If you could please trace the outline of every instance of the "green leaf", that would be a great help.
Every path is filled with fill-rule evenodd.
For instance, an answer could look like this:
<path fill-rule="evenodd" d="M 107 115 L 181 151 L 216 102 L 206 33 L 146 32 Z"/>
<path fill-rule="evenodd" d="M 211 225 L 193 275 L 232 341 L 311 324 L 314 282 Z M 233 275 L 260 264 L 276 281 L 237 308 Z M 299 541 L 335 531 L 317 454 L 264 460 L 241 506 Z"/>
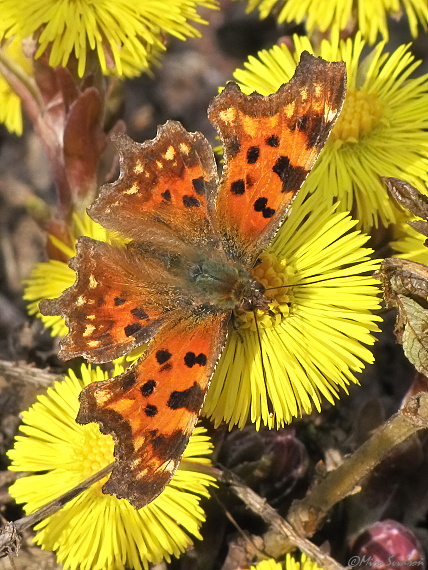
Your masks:
<path fill-rule="evenodd" d="M 402 333 L 402 342 L 405 355 L 418 371 L 428 377 L 428 309 L 425 308 L 415 300 L 398 294 L 397 300 L 400 313 L 400 317 L 404 325 L 404 329 Z"/>

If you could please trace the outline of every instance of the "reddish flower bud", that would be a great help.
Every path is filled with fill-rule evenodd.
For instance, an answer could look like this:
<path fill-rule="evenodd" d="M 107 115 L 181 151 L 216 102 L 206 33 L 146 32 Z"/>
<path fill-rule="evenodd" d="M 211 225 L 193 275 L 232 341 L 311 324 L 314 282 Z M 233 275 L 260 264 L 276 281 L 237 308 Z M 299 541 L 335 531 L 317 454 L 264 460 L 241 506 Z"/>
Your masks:
<path fill-rule="evenodd" d="M 354 568 L 367 568 L 379 570 L 408 570 L 413 569 L 425 570 L 426 566 L 424 552 L 418 540 L 412 531 L 394 520 L 385 520 L 373 524 L 360 534 L 353 546 L 349 560 L 348 565 Z"/>

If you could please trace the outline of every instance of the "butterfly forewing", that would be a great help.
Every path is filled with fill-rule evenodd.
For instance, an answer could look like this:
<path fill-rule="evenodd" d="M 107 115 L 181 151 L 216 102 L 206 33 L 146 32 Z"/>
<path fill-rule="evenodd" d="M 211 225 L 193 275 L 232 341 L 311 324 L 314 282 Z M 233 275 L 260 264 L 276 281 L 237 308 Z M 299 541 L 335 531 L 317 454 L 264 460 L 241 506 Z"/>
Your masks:
<path fill-rule="evenodd" d="M 116 442 L 115 450 L 116 462 L 111 476 L 104 488 L 106 492 L 128 499 L 136 508 L 140 508 L 155 498 L 173 476 L 200 412 L 209 382 L 226 337 L 228 316 L 221 314 L 200 320 L 196 317 L 190 317 L 160 332 L 142 359 L 121 375 L 111 380 L 91 384 L 84 389 L 80 397 L 81 406 L 77 420 L 81 423 L 97 421 L 104 433 L 112 434 Z"/>
<path fill-rule="evenodd" d="M 346 77 L 344 63 L 329 63 L 304 52 L 293 78 L 272 95 L 264 97 L 255 93 L 249 96 L 244 95 L 235 83 L 229 83 L 221 94 L 215 98 L 209 109 L 210 120 L 220 133 L 224 148 L 225 164 L 215 204 L 215 221 L 229 254 L 242 262 L 251 266 L 261 251 L 269 244 L 282 221 L 290 204 L 316 160 L 341 109 L 345 93 Z"/>
<path fill-rule="evenodd" d="M 121 169 L 120 178 L 114 183 L 102 187 L 99 196 L 89 210 L 90 216 L 109 229 L 118 231 L 127 237 L 141 242 L 152 238 L 153 226 L 158 224 L 154 230 L 162 236 L 162 231 L 167 232 L 163 241 L 171 241 L 171 232 L 178 238 L 193 245 L 200 245 L 212 239 L 212 233 L 207 212 L 209 203 L 213 201 L 217 183 L 217 171 L 212 150 L 207 140 L 199 133 L 188 133 L 179 122 L 169 121 L 158 129 L 158 135 L 154 140 L 139 144 L 123 135 L 115 138 L 121 158 Z"/>

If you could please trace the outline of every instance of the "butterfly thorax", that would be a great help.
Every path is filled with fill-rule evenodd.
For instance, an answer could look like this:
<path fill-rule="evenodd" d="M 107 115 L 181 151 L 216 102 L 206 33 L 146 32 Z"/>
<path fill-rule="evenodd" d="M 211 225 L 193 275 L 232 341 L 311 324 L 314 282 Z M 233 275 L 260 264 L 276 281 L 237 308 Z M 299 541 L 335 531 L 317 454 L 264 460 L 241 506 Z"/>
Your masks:
<path fill-rule="evenodd" d="M 247 270 L 235 262 L 223 260 L 207 260 L 196 264 L 190 268 L 189 275 L 205 303 L 209 304 L 220 310 L 242 309 L 248 311 L 259 309 L 268 310 L 269 299 L 264 295 L 265 289 L 263 285 L 251 276 Z"/>

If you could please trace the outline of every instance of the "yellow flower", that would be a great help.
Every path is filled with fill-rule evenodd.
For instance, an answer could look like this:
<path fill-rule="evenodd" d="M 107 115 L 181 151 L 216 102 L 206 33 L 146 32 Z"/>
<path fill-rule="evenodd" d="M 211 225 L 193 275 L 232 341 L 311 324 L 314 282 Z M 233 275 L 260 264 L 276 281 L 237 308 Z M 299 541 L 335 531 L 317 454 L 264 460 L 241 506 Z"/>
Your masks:
<path fill-rule="evenodd" d="M 315 562 L 307 558 L 305 554 L 301 554 L 299 561 L 293 555 L 287 554 L 284 562 L 277 562 L 272 559 L 264 560 L 253 566 L 251 566 L 250 570 L 322 570 Z"/>
<path fill-rule="evenodd" d="M 406 14 L 412 36 L 417 37 L 419 23 L 427 30 L 428 14 L 428 3 L 424 0 L 360 0 L 356 2 L 351 0 L 248 0 L 248 11 L 258 8 L 261 17 L 265 18 L 273 11 L 279 23 L 288 22 L 304 23 L 309 35 L 317 30 L 325 32 L 336 26 L 339 30 L 353 29 L 355 24 L 369 44 L 375 44 L 379 34 L 387 41 L 389 36 L 387 21 L 388 17 L 397 17 Z"/>
<path fill-rule="evenodd" d="M 75 272 L 63 261 L 51 259 L 47 262 L 43 262 L 36 264 L 25 284 L 23 299 L 29 302 L 27 308 L 29 314 L 34 315 L 41 320 L 46 328 L 51 329 L 51 336 L 65 336 L 68 330 L 65 324 L 64 319 L 58 316 L 44 316 L 39 311 L 39 304 L 42 299 L 49 299 L 58 297 L 64 290 L 72 286 L 75 280 Z M 54 236 L 47 236 L 51 243 L 68 259 L 72 258 L 76 253 L 75 246 L 78 237 L 86 236 L 103 241 L 111 242 L 120 239 L 92 220 L 86 212 L 80 214 L 74 213 L 70 236 L 70 242 L 72 246 L 68 245 Z"/>
<path fill-rule="evenodd" d="M 165 50 L 163 34 L 170 34 L 182 40 L 200 34 L 191 23 L 206 23 L 197 13 L 197 7 L 217 8 L 216 0 L 145 0 L 141 2 L 133 2 L 126 0 L 29 0 L 3 0 L 3 13 L 11 20 L 16 19 L 10 33 L 17 33 L 23 38 L 33 35 L 37 38 L 38 48 L 36 54 L 36 58 L 47 52 L 50 66 L 66 66 L 72 56 L 78 63 L 78 73 L 81 78 L 91 58 L 96 58 L 104 74 L 113 72 L 119 75 L 133 76 L 148 68 L 152 60 Z"/>
<path fill-rule="evenodd" d="M 336 33 L 331 41 L 323 40 L 316 54 L 330 61 L 342 60 L 346 63 L 348 78 L 348 89 L 342 113 L 336 124 L 319 160 L 305 183 L 306 190 L 312 192 L 316 190 L 319 200 L 327 204 L 339 201 L 341 211 L 351 211 L 366 232 L 380 221 L 386 226 L 402 218 L 398 208 L 388 195 L 380 176 L 403 178 L 424 193 L 428 179 L 428 75 L 410 78 L 420 63 L 415 61 L 408 46 L 401 45 L 392 54 L 384 53 L 384 43 L 377 45 L 365 59 L 360 59 L 365 44 L 360 35 L 353 40 L 340 41 Z M 250 57 L 244 68 L 236 71 L 234 76 L 246 92 L 258 91 L 263 94 L 272 93 L 292 76 L 302 51 L 315 52 L 308 38 L 294 36 L 295 51 L 291 52 L 285 44 L 260 52 L 257 58 Z"/>
<path fill-rule="evenodd" d="M 192 536 L 201 539 L 199 529 L 206 516 L 200 505 L 201 497 L 209 497 L 208 487 L 215 481 L 210 476 L 188 468 L 191 463 L 209 465 L 212 446 L 203 428 L 196 428 L 183 455 L 187 462 L 185 471 L 179 468 L 164 492 L 149 505 L 139 510 L 134 509 L 127 501 L 102 493 L 101 488 L 105 481 L 100 481 L 71 501 L 60 510 L 36 525 L 37 533 L 34 540 L 44 549 L 56 552 L 58 561 L 64 565 L 64 569 L 97 570 L 148 569 L 149 564 L 180 555 L 192 542 Z M 30 513 L 62 494 L 113 461 L 113 441 L 111 436 L 101 434 L 96 424 L 80 425 L 74 421 L 79 407 L 78 396 L 83 387 L 94 381 L 104 380 L 107 376 L 99 367 L 91 368 L 83 364 L 80 379 L 70 370 L 64 381 L 55 383 L 23 416 L 22 434 L 16 437 L 14 448 L 8 452 L 12 470 L 32 473 L 16 481 L 8 490 L 18 503 L 25 503 L 25 512 Z M 115 374 L 122 371 L 116 367 Z"/>
<path fill-rule="evenodd" d="M 21 101 L 1 74 L 0 75 L 0 123 L 3 123 L 10 132 L 18 135 L 22 134 L 23 125 Z M 24 54 L 22 48 L 22 42 L 18 37 L 6 43 L 4 47 L 0 48 L 0 52 L 9 57 L 13 60 L 14 64 L 21 67 L 23 72 L 28 74 L 32 74 L 32 68 L 29 59 Z"/>
<path fill-rule="evenodd" d="M 314 406 L 319 412 L 323 397 L 332 403 L 339 397 L 339 389 L 346 391 L 350 382 L 357 382 L 354 373 L 362 370 L 365 362 L 373 362 L 373 355 L 363 344 L 374 344 L 373 332 L 378 330 L 376 323 L 381 318 L 372 314 L 379 306 L 377 282 L 371 277 L 360 275 L 378 268 L 379 262 L 370 260 L 368 255 L 373 251 L 362 247 L 368 238 L 357 231 L 351 231 L 356 222 L 344 213 L 335 213 L 335 206 L 327 210 L 321 205 L 319 195 L 313 194 L 306 198 L 302 189 L 293 203 L 290 216 L 283 225 L 270 248 L 261 257 L 262 262 L 253 269 L 255 277 L 264 284 L 273 299 L 268 312 L 258 311 L 257 328 L 252 313 L 234 315 L 237 330 L 232 328 L 229 338 L 213 378 L 204 407 L 204 412 L 218 425 L 224 420 L 231 426 L 243 427 L 249 420 L 259 426 L 279 427 L 304 413 L 310 413 Z"/>
<path fill-rule="evenodd" d="M 363 344 L 372 344 L 374 339 L 371 333 L 378 330 L 374 322 L 381 319 L 371 313 L 379 308 L 377 281 L 359 274 L 377 269 L 378 263 L 367 258 L 372 251 L 361 247 L 368 238 L 358 232 L 349 233 L 355 223 L 347 214 L 335 212 L 337 205 L 327 211 L 319 206 L 319 198 L 315 193 L 306 199 L 303 189 L 293 204 L 292 211 L 269 250 L 262 255 L 262 261 L 254 270 L 255 277 L 270 288 L 272 303 L 268 314 L 259 311 L 257 322 L 260 336 L 261 350 L 253 314 L 240 311 L 234 318 L 239 330 L 233 328 L 213 378 L 203 411 L 218 425 L 224 420 L 231 426 L 237 424 L 242 428 L 249 419 L 257 425 L 281 426 L 304 413 L 310 413 L 314 407 L 320 411 L 323 397 L 333 403 L 339 396 L 339 388 L 346 392 L 348 383 L 357 381 L 353 373 L 363 370 L 364 362 L 373 362 L 372 354 Z M 74 283 L 75 273 L 63 262 L 51 261 L 37 265 L 27 283 L 24 298 L 31 301 L 28 309 L 35 313 L 42 298 L 55 298 Z M 74 235 L 84 235 L 103 240 L 108 239 L 106 231 L 85 214 L 83 220 L 76 216 Z M 52 327 L 52 334 L 67 334 L 63 318 L 40 316 L 45 325 Z M 75 251 L 55 238 L 54 244 L 71 258 Z M 132 360 L 141 353 L 141 347 L 126 356 L 126 360 Z"/>

